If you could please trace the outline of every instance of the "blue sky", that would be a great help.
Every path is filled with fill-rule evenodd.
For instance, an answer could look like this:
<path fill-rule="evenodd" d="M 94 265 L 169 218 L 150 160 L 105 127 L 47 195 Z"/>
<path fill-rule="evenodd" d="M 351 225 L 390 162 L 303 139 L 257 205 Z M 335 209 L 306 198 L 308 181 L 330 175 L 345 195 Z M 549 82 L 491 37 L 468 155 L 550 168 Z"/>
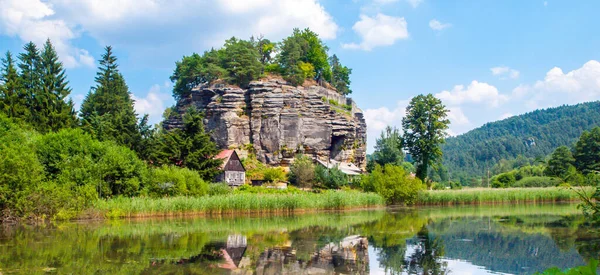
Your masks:
<path fill-rule="evenodd" d="M 366 114 L 370 148 L 375 138 L 385 125 L 400 125 L 406 104 L 414 95 L 432 92 L 450 109 L 451 135 L 460 134 L 489 122 L 536 109 L 600 99 L 600 32 L 599 1 L 511 1 L 360 0 L 351 1 L 331 0 L 176 0 L 0 0 L 0 51 L 18 53 L 25 42 L 30 41 L 40 44 L 48 37 L 52 39 L 65 65 L 73 91 L 72 97 L 78 104 L 92 85 L 98 59 L 105 45 L 112 45 L 119 59 L 121 70 L 135 98 L 137 112 L 150 114 L 153 122 L 158 122 L 163 110 L 174 103 L 168 79 L 177 60 L 186 55 L 222 45 L 224 39 L 234 36 L 245 38 L 261 34 L 272 40 L 278 40 L 288 35 L 294 27 L 309 27 L 317 32 L 344 64 L 353 69 L 352 80 L 353 97 Z"/>

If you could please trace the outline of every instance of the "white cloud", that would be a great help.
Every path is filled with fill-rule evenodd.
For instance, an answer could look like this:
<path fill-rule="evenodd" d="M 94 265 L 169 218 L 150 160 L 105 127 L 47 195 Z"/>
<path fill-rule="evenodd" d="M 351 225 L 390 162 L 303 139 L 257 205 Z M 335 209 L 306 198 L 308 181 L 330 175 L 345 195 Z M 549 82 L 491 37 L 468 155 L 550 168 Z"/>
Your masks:
<path fill-rule="evenodd" d="M 151 124 L 155 124 L 161 121 L 163 112 L 167 107 L 171 106 L 174 102 L 170 92 L 171 87 L 170 82 L 166 82 L 162 85 L 154 84 L 147 93 L 145 97 L 138 97 L 134 95 L 132 97 L 135 101 L 134 105 L 136 111 L 140 117 L 145 114 L 149 114 L 149 121 Z"/>
<path fill-rule="evenodd" d="M 434 30 L 439 31 L 443 30 L 452 26 L 451 24 L 447 23 L 442 23 L 439 21 L 435 19 L 432 19 L 429 23 L 430 28 Z"/>
<path fill-rule="evenodd" d="M 256 0 L 248 1 L 226 0 L 211 0 L 205 1 L 187 0 L 173 1 L 151 0 L 54 0 L 57 7 L 68 20 L 80 26 L 92 36 L 107 44 L 119 43 L 128 47 L 151 46 L 158 48 L 164 45 L 181 47 L 188 44 L 192 48 L 200 46 L 204 48 L 221 46 L 224 39 L 236 36 L 243 38 L 263 34 L 269 39 L 278 40 L 290 34 L 293 28 L 309 28 L 319 34 L 322 39 L 335 39 L 339 28 L 332 17 L 317 0 Z"/>
<path fill-rule="evenodd" d="M 468 125 L 470 124 L 470 122 L 466 115 L 465 115 L 460 107 L 448 107 L 447 109 L 449 110 L 448 114 L 448 118 L 451 122 L 451 125 L 455 125 L 459 126 Z"/>
<path fill-rule="evenodd" d="M 362 40 L 360 44 L 352 43 L 342 45 L 343 48 L 352 49 L 360 49 L 369 51 L 376 47 L 393 45 L 397 40 L 408 38 L 407 21 L 402 17 L 392 17 L 379 13 L 374 17 L 370 17 L 366 15 L 360 15 L 360 20 L 355 23 L 352 29 L 360 36 Z"/>
<path fill-rule="evenodd" d="M 56 13 L 52 3 L 39 0 L 2 0 L 0 3 L 0 34 L 4 34 L 10 36 L 15 36 L 25 42 L 31 41 L 41 46 L 47 38 L 51 39 L 65 67 L 70 68 L 82 65 L 88 66 L 93 63 L 93 57 L 90 62 L 91 57 L 87 52 L 72 45 L 72 40 L 79 37 L 79 33 L 74 30 L 72 26 L 62 19 L 56 19 Z"/>
<path fill-rule="evenodd" d="M 436 94 L 435 96 L 440 99 L 446 104 L 454 106 L 466 103 L 484 103 L 492 107 L 496 107 L 505 102 L 510 98 L 508 96 L 500 94 L 497 88 L 489 84 L 473 80 L 466 89 L 463 85 L 457 85 L 450 91 L 446 90 Z"/>
<path fill-rule="evenodd" d="M 532 85 L 520 85 L 513 90 L 513 97 L 524 101 L 529 109 L 543 108 L 561 105 L 562 104 L 571 104 L 589 101 L 600 100 L 600 62 L 591 59 L 580 68 L 564 73 L 561 68 L 555 67 L 548 71 L 544 79 L 537 81 Z"/>
<path fill-rule="evenodd" d="M 367 138 L 368 150 L 372 150 L 372 149 L 375 144 L 375 140 L 379 137 L 381 132 L 388 126 L 396 127 L 401 130 L 402 128 L 402 119 L 405 115 L 405 110 L 411 100 L 402 100 L 397 102 L 397 106 L 391 110 L 386 107 L 382 107 L 375 109 L 366 109 L 364 112 L 365 119 L 367 124 Z"/>
<path fill-rule="evenodd" d="M 493 75 L 502 77 L 500 78 L 502 79 L 508 79 L 508 78 L 512 79 L 516 79 L 520 76 L 520 72 L 519 71 L 506 66 L 500 66 L 496 67 L 490 68 L 490 72 L 491 71 Z"/>
<path fill-rule="evenodd" d="M 405 0 L 414 8 L 418 7 L 423 1 L 424 0 Z"/>

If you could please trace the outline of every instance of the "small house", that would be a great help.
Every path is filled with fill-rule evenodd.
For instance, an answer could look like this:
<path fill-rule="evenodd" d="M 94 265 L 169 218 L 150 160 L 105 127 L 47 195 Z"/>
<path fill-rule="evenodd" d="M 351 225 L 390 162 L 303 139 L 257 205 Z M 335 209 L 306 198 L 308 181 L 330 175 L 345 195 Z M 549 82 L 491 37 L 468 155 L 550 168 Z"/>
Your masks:
<path fill-rule="evenodd" d="M 224 160 L 220 168 L 221 172 L 217 175 L 216 180 L 218 182 L 226 182 L 230 186 L 242 186 L 245 182 L 245 170 L 238 155 L 235 150 L 223 150 L 216 156 L 213 158 Z"/>

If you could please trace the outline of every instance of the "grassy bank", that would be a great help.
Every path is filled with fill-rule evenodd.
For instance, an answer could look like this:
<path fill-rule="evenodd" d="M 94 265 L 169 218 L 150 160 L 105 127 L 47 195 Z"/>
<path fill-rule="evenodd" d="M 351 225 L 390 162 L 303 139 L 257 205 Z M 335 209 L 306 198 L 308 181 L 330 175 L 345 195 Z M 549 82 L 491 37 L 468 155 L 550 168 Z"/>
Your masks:
<path fill-rule="evenodd" d="M 104 217 L 111 218 L 142 217 L 153 216 L 174 216 L 192 214 L 265 213 L 278 212 L 282 213 L 300 211 L 323 210 L 337 210 L 368 207 L 384 206 L 386 201 L 378 194 L 347 191 L 327 191 L 322 193 L 265 194 L 236 193 L 227 195 L 195 197 L 147 198 L 143 197 L 127 198 L 120 198 L 105 200 L 100 200 L 94 203 L 93 209 L 99 211 Z"/>
<path fill-rule="evenodd" d="M 434 190 L 423 192 L 419 195 L 417 205 L 451 205 L 474 204 L 495 204 L 510 203 L 514 204 L 536 202 L 556 202 L 577 201 L 579 198 L 575 192 L 566 188 L 556 187 L 548 188 L 503 188 L 499 189 L 481 188 L 477 188 L 457 190 Z M 587 192 L 593 192 L 593 188 L 588 187 L 583 189 Z"/>

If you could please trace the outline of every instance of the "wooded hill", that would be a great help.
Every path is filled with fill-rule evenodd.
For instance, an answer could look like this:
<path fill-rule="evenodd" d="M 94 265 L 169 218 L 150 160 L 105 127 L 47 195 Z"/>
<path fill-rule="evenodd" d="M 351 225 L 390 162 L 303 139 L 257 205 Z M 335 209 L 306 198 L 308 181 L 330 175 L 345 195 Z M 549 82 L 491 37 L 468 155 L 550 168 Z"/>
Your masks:
<path fill-rule="evenodd" d="M 529 158 L 545 157 L 559 146 L 564 145 L 570 146 L 579 138 L 583 131 L 591 129 L 596 126 L 600 126 L 600 101 L 538 110 L 525 114 L 486 124 L 481 127 L 455 137 L 448 138 L 442 148 L 443 152 L 443 165 L 447 168 L 451 180 L 459 180 L 464 183 L 470 179 L 476 178 L 480 179 L 502 159 L 509 160 L 522 156 Z"/>

